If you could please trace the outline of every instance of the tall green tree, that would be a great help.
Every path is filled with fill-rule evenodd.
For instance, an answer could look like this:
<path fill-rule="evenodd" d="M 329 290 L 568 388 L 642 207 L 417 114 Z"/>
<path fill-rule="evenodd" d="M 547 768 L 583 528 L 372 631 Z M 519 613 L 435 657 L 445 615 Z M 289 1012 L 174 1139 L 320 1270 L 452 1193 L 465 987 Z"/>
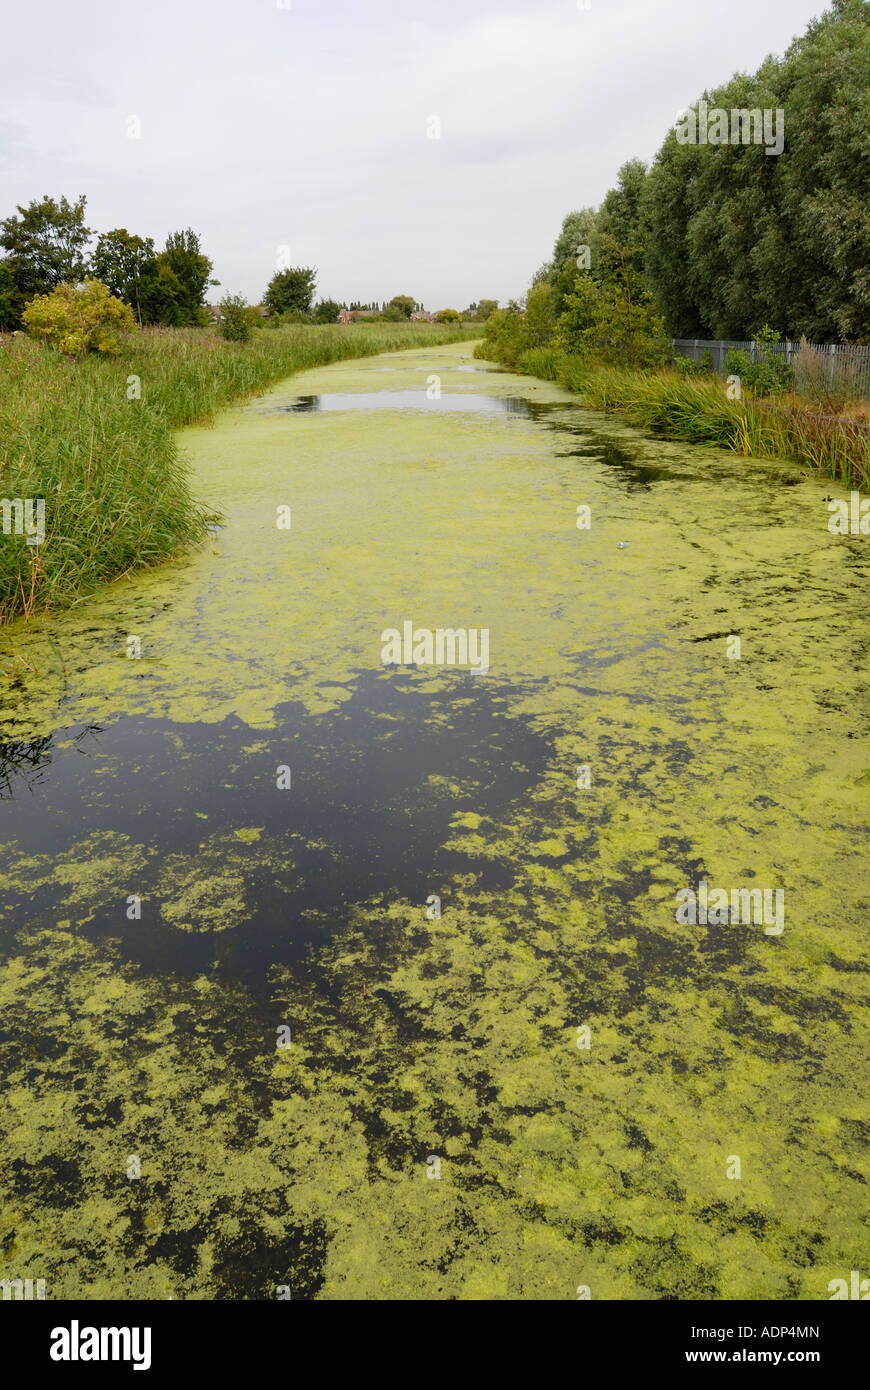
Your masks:
<path fill-rule="evenodd" d="M 695 180 L 701 177 L 705 150 L 698 145 L 678 144 L 675 132 L 670 131 L 651 167 L 645 198 L 648 230 L 645 258 L 645 266 L 658 302 L 673 336 L 687 338 L 705 335 L 701 312 L 702 301 L 689 262 L 689 227 L 696 210 Z"/>
<path fill-rule="evenodd" d="M 19 310 L 17 306 L 17 289 L 13 270 L 8 260 L 4 259 L 0 261 L 0 332 L 11 331 L 16 325 Z"/>
<path fill-rule="evenodd" d="M 558 276 L 567 266 L 573 269 L 578 268 L 578 252 L 582 245 L 593 246 L 596 234 L 597 212 L 592 206 L 569 212 L 564 219 L 553 249 L 551 264 L 553 274 Z"/>
<path fill-rule="evenodd" d="M 805 35 L 795 40 L 786 54 L 781 105 L 785 105 L 787 157 L 778 161 L 780 206 L 793 273 L 788 278 L 796 293 L 793 330 L 814 339 L 833 337 L 870 341 L 870 51 L 870 5 L 863 0 L 835 0 L 831 10 L 810 24 Z M 771 277 L 782 264 L 777 238 L 772 236 L 759 255 L 759 271 Z M 781 314 L 767 316 L 771 322 L 787 323 Z"/>
<path fill-rule="evenodd" d="M 7 252 L 4 261 L 4 311 L 8 325 L 18 328 L 25 304 L 36 295 L 46 294 L 63 283 L 78 284 L 87 274 L 86 247 L 93 233 L 85 224 L 86 199 L 84 194 L 72 203 L 63 195 L 58 201 L 47 195 L 40 200 L 34 200 L 27 207 L 17 206 L 17 213 L 0 222 L 0 246 Z"/>
<path fill-rule="evenodd" d="M 405 295 L 395 295 L 389 302 L 387 307 L 398 311 L 408 320 L 414 310 L 415 302 L 411 296 Z"/>
<path fill-rule="evenodd" d="M 219 283 L 211 278 L 212 262 L 202 251 L 199 237 L 191 228 L 170 234 L 163 250 L 157 258 L 158 264 L 157 269 L 164 268 L 170 272 L 181 288 L 181 297 L 176 303 L 174 323 L 178 326 L 199 326 L 208 322 L 204 306 L 207 286 Z"/>
<path fill-rule="evenodd" d="M 671 130 L 654 160 L 642 201 L 646 230 L 646 269 L 671 332 L 678 336 L 748 338 L 766 321 L 795 339 L 805 333 L 811 340 L 870 339 L 870 142 L 870 4 L 865 0 L 835 0 L 831 7 L 791 44 L 783 59 L 768 58 L 754 75 L 739 74 L 704 97 L 710 106 L 732 111 L 783 111 L 784 141 L 780 154 L 766 154 L 763 143 L 730 138 L 726 144 L 681 143 Z"/>
<path fill-rule="evenodd" d="M 281 314 L 290 310 L 310 316 L 316 283 L 317 269 L 310 267 L 295 267 L 282 270 L 276 273 L 269 283 L 264 298 L 265 303 L 273 314 Z"/>
<path fill-rule="evenodd" d="M 625 247 L 642 247 L 645 234 L 645 211 L 643 202 L 648 173 L 646 164 L 638 157 L 625 162 L 618 171 L 616 186 L 607 193 L 596 219 L 596 231 L 599 236 L 605 233 Z"/>
<path fill-rule="evenodd" d="M 143 297 L 143 277 L 147 280 L 154 275 L 156 258 L 153 240 L 132 235 L 123 227 L 100 235 L 92 260 L 92 274 L 108 286 L 113 295 L 127 303 L 135 310 L 139 324 L 143 323 L 142 303 Z"/>
<path fill-rule="evenodd" d="M 143 323 L 177 326 L 189 325 L 190 317 L 184 287 L 161 253 L 155 260 L 144 267 L 141 275 L 140 290 L 142 317 Z"/>
<path fill-rule="evenodd" d="M 569 212 L 565 217 L 555 243 L 546 276 L 552 289 L 552 305 L 556 316 L 563 311 L 567 296 L 572 292 L 578 276 L 586 267 L 587 253 L 580 248 L 589 248 L 588 259 L 593 268 L 597 262 L 598 239 L 597 234 L 597 212 L 592 206 Z"/>
<path fill-rule="evenodd" d="M 648 174 L 646 164 L 641 159 L 631 159 L 619 169 L 616 186 L 607 193 L 596 220 L 597 260 L 591 273 L 608 299 L 608 312 L 627 342 L 635 342 L 638 324 L 646 321 L 646 316 L 655 312 L 645 263 L 648 238 L 644 198 Z M 657 321 L 650 329 L 654 333 L 660 328 Z"/>

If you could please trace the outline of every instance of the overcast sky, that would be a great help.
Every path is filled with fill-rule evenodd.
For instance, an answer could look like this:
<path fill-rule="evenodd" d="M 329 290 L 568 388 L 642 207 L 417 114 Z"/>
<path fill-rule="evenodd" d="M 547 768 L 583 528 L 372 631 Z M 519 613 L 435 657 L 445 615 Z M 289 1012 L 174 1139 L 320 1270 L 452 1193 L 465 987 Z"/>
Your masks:
<path fill-rule="evenodd" d="M 318 296 L 368 301 L 406 292 L 433 309 L 519 295 L 549 252 L 567 210 L 600 202 L 626 158 L 651 158 L 680 109 L 739 69 L 751 72 L 769 52 L 781 53 L 827 0 L 588 0 L 471 0 L 151 0 L 138 6 L 118 0 L 43 1 L 5 10 L 3 25 L 3 79 L 0 91 L 0 217 L 44 194 L 88 195 L 88 224 L 99 231 L 123 226 L 162 245 L 168 232 L 190 225 L 198 231 L 224 293 L 239 292 L 257 303 L 276 267 L 277 247 L 289 246 L 292 263 L 318 266 Z M 129 139 L 133 116 L 141 122 L 141 138 Z"/>

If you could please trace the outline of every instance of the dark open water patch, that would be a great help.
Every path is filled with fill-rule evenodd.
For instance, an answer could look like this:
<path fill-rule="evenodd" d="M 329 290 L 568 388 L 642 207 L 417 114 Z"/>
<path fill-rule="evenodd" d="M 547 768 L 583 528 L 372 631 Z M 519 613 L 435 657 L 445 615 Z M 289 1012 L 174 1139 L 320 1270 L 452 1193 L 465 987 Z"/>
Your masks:
<path fill-rule="evenodd" d="M 683 471 L 666 467 L 659 463 L 646 463 L 639 457 L 637 451 L 631 452 L 622 444 L 598 435 L 590 442 L 559 454 L 559 457 L 590 458 L 612 470 L 627 492 L 650 489 L 653 484 L 662 480 L 677 479 L 684 481 L 687 475 Z M 584 433 L 561 421 L 555 428 L 575 434 Z"/>
<path fill-rule="evenodd" d="M 373 898 L 402 898 L 422 904 L 454 873 L 473 874 L 480 889 L 497 889 L 511 880 L 512 866 L 446 849 L 452 818 L 461 811 L 502 819 L 537 779 L 551 754 L 550 744 L 507 709 L 512 692 L 461 674 L 449 677 L 441 694 L 415 689 L 414 676 L 363 673 L 336 712 L 313 718 L 295 701 L 277 708 L 275 729 L 256 732 L 235 717 L 213 725 L 122 716 L 112 724 L 26 745 L 0 745 L 0 781 L 7 799 L 0 806 L 0 836 L 23 854 L 59 860 L 86 841 L 98 848 L 108 834 L 148 848 L 146 865 L 121 872 L 116 883 L 94 882 L 99 904 L 81 903 L 78 916 L 94 915 L 80 928 L 86 936 L 117 938 L 121 954 L 151 974 L 189 977 L 214 967 L 259 992 L 271 966 L 292 964 L 341 930 L 354 906 Z M 75 916 L 56 880 L 23 897 L 0 933 L 0 942 L 25 921 L 35 926 Z M 210 880 L 228 869 L 242 880 L 243 924 L 229 931 L 209 919 Z M 165 910 L 166 864 L 190 864 L 181 875 L 190 911 L 180 927 L 178 910 Z M 143 919 L 128 921 L 125 907 L 130 893 L 143 899 Z M 231 848 L 232 866 L 210 842 L 216 834 Z M 276 787 L 280 767 L 290 767 L 290 788 Z M 197 863 L 201 864 L 202 890 L 190 891 Z"/>
<path fill-rule="evenodd" d="M 653 455 L 651 461 L 644 458 L 644 444 L 632 442 L 630 449 L 626 440 L 613 438 L 604 433 L 565 419 L 548 421 L 549 428 L 568 435 L 579 441 L 573 447 L 557 454 L 561 458 L 589 458 L 611 470 L 614 477 L 629 493 L 648 490 L 657 482 L 671 480 L 683 482 L 701 480 L 706 476 L 694 471 L 676 458 L 665 463 L 659 453 Z M 548 407 L 534 404 L 531 412 L 534 419 L 547 419 Z"/>
<path fill-rule="evenodd" d="M 414 390 L 335 393 L 326 393 L 300 396 L 292 404 L 276 406 L 275 410 L 282 413 L 309 413 L 360 410 L 419 410 L 433 412 L 456 411 L 494 415 L 508 414 L 526 417 L 530 414 L 529 402 L 523 398 L 494 396 L 473 393 L 441 392 L 438 396 L 430 397 L 425 389 Z"/>

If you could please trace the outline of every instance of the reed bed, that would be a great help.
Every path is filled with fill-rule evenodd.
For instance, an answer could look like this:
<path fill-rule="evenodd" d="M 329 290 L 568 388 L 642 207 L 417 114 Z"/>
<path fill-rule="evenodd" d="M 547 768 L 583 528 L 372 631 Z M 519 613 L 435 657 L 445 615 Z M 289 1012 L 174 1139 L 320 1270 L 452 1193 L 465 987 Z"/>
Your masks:
<path fill-rule="evenodd" d="M 759 398 L 744 393 L 742 401 L 728 399 L 724 382 L 714 375 L 685 376 L 667 368 L 645 371 L 604 367 L 546 346 L 529 350 L 518 358 L 513 369 L 549 380 L 578 393 L 590 408 L 620 413 L 637 425 L 668 438 L 715 445 L 746 456 L 782 459 L 800 464 L 846 487 L 870 492 L 870 429 L 865 419 L 847 415 L 825 415 L 814 408 L 815 402 L 798 396 Z M 491 358 L 498 353 L 497 344 L 486 340 L 475 349 L 476 357 Z"/>

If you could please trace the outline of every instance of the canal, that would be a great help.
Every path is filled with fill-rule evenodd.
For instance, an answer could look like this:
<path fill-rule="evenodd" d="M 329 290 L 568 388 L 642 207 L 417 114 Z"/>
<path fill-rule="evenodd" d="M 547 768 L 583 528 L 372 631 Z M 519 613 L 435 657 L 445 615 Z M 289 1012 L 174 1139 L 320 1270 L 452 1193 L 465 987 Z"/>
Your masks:
<path fill-rule="evenodd" d="M 45 1278 L 47 1297 L 218 1299 L 814 1299 L 870 1261 L 867 1212 L 868 698 L 867 539 L 829 534 L 826 485 L 793 468 L 647 437 L 547 383 L 497 370 L 459 343 L 312 370 L 180 437 L 199 497 L 224 515 L 207 544 L 176 562 L 119 581 L 71 612 L 0 631 L 0 841 L 1 1267 L 7 1277 Z M 383 661 L 385 631 L 488 633 L 488 666 Z M 678 893 L 782 889 L 785 927 L 679 912 Z"/>

